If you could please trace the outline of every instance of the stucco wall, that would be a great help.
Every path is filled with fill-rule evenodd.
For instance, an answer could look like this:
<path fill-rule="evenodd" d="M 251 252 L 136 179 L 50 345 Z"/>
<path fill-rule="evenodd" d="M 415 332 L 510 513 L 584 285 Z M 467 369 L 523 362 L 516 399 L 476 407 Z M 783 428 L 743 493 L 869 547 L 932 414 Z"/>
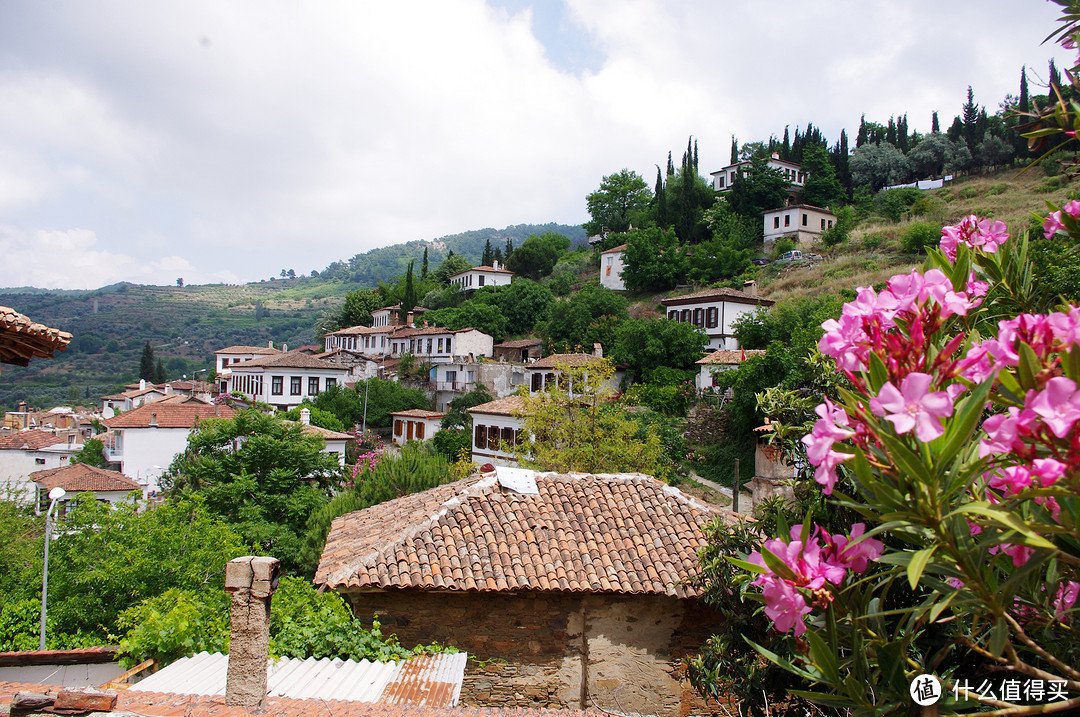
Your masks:
<path fill-rule="evenodd" d="M 68 455 L 41 451 L 0 450 L 0 500 L 10 500 L 31 502 L 35 501 L 36 489 L 28 474 L 38 471 L 66 466 L 70 463 Z M 44 461 L 38 464 L 38 460 Z"/>
<path fill-rule="evenodd" d="M 189 428 L 153 428 L 123 429 L 123 454 L 122 471 L 124 475 L 137 481 L 151 492 L 159 490 L 157 480 L 177 455 L 186 449 Z"/>
<path fill-rule="evenodd" d="M 406 591 L 349 593 L 354 612 L 365 622 L 377 614 L 385 632 L 394 632 L 405 646 L 436 641 L 469 651 L 470 659 L 462 689 L 461 704 L 472 706 L 578 708 L 591 707 L 672 717 L 710 711 L 683 680 L 682 657 L 694 653 L 711 633 L 718 617 L 695 602 L 662 596 L 559 593 L 525 591 L 512 594 Z"/>

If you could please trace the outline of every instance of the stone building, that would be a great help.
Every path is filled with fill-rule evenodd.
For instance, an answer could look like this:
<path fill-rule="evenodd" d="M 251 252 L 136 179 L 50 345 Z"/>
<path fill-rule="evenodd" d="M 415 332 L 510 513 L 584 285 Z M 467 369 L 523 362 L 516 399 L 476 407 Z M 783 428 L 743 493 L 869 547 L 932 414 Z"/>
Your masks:
<path fill-rule="evenodd" d="M 718 516 L 733 516 L 729 511 L 705 504 L 645 475 L 564 475 L 500 468 L 494 474 L 474 477 L 389 501 L 334 520 L 315 580 L 320 587 L 339 590 L 362 620 L 377 615 L 385 631 L 394 632 L 405 646 L 436 641 L 466 650 L 483 666 L 466 674 L 461 699 L 462 705 L 608 709 L 674 717 L 705 710 L 705 706 L 682 678 L 682 657 L 695 653 L 711 633 L 718 617 L 699 601 L 692 581 L 698 574 L 697 550 L 705 543 L 701 525 Z"/>

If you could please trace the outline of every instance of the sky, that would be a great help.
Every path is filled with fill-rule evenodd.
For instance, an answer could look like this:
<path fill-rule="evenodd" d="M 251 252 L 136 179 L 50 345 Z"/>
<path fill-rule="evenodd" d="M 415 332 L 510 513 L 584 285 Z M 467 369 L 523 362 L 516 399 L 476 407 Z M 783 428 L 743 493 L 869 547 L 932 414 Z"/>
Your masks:
<path fill-rule="evenodd" d="M 1007 94 L 1018 95 L 1020 68 L 1025 65 L 1035 94 L 1051 57 L 1069 67 L 1075 56 L 1042 40 L 1054 29 L 1058 6 L 1042 0 L 513 0 L 257 0 L 5 0 L 0 6 L 0 287 L 93 289 L 119 281 L 158 285 L 255 282 L 291 268 L 302 275 L 377 247 L 476 229 L 526 223 L 580 223 L 588 219 L 585 198 L 608 175 L 628 167 L 652 184 L 670 150 L 677 164 L 690 136 L 696 137 L 703 175 L 728 163 L 732 135 L 746 143 L 815 123 L 832 144 L 846 128 L 853 147 L 861 114 L 878 123 L 907 112 L 910 129 L 927 133 L 935 109 L 944 128 L 960 110 L 970 84 L 976 101 L 993 114 Z"/>

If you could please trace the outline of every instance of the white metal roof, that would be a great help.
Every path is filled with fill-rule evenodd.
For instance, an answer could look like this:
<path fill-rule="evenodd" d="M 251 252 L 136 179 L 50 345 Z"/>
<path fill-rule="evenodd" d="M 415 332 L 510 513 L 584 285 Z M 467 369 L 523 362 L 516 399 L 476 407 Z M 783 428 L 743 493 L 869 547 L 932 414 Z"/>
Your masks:
<path fill-rule="evenodd" d="M 379 662 L 332 659 L 284 658 L 268 660 L 267 695 L 303 699 L 343 700 L 369 703 L 422 705 L 437 707 L 457 706 L 468 655 L 464 652 L 419 656 L 402 662 Z M 130 690 L 195 695 L 224 695 L 228 665 L 228 654 L 202 652 L 188 658 L 182 658 L 132 686 Z"/>

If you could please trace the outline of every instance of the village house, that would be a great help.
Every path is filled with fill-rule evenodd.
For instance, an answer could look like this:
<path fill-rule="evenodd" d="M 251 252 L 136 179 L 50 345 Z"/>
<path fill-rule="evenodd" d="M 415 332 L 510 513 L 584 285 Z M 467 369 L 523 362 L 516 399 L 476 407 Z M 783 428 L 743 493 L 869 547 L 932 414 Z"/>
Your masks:
<path fill-rule="evenodd" d="M 108 431 L 99 437 L 103 442 L 106 461 L 117 465 L 124 475 L 135 480 L 148 493 L 155 493 L 159 490 L 158 479 L 176 456 L 187 448 L 188 436 L 199 421 L 209 418 L 233 418 L 237 412 L 229 406 L 211 404 L 200 399 L 176 395 L 151 402 L 105 421 Z"/>
<path fill-rule="evenodd" d="M 720 618 L 699 601 L 697 551 L 706 544 L 701 526 L 718 516 L 731 517 L 731 512 L 703 503 L 646 475 L 565 475 L 501 468 L 489 475 L 473 477 L 387 502 L 334 519 L 315 579 L 320 588 L 335 589 L 348 600 L 359 619 L 370 620 L 373 615 L 406 646 L 437 641 L 463 649 L 487 667 L 476 679 L 465 678 L 461 699 L 465 704 L 574 709 L 590 708 L 673 717 L 710 712 L 683 680 L 684 658 L 697 653 Z"/>
<path fill-rule="evenodd" d="M 66 503 L 89 494 L 96 500 L 111 504 L 125 501 L 134 490 L 144 494 L 142 485 L 119 473 L 80 463 L 51 469 L 36 471 L 29 475 L 37 491 L 36 512 L 41 515 L 47 511 L 49 503 L 48 493 L 54 488 L 59 487 L 64 489 L 67 495 L 58 506 L 60 516 L 64 515 Z"/>
<path fill-rule="evenodd" d="M 351 435 L 310 424 L 310 410 L 303 407 L 300 411 L 300 424 L 305 435 L 317 436 L 323 439 L 325 446 L 320 452 L 325 453 L 331 453 L 336 455 L 340 466 L 345 467 L 347 442 L 353 438 Z"/>
<path fill-rule="evenodd" d="M 275 355 L 282 352 L 272 346 L 272 342 L 268 342 L 268 346 L 264 347 L 239 345 L 228 347 L 215 351 L 215 368 L 220 393 L 228 393 L 228 383 L 231 372 L 231 366 L 265 356 Z"/>
<path fill-rule="evenodd" d="M 780 159 L 779 153 L 774 152 L 766 162 L 766 166 L 779 171 L 791 187 L 793 194 L 800 193 L 810 174 L 803 170 L 802 166 L 796 163 Z M 718 171 L 711 173 L 713 190 L 719 193 L 725 193 L 730 190 L 737 176 L 748 171 L 752 164 L 752 160 L 744 160 L 725 167 Z"/>
<path fill-rule="evenodd" d="M 102 417 L 111 419 L 116 413 L 129 411 L 147 402 L 156 400 L 165 397 L 167 393 L 165 386 L 161 385 L 150 384 L 142 379 L 135 387 L 119 393 L 102 396 Z"/>
<path fill-rule="evenodd" d="M 55 431 L 36 428 L 0 435 L 0 500 L 34 501 L 35 491 L 30 475 L 36 471 L 59 468 L 69 465 L 71 456 L 79 452 L 83 446 L 81 434 L 75 430 Z"/>
<path fill-rule="evenodd" d="M 510 395 L 468 409 L 473 425 L 471 457 L 473 461 L 480 464 L 517 465 L 517 460 L 513 450 L 519 440 L 519 434 L 524 424 L 521 417 L 524 405 L 521 395 Z"/>
<path fill-rule="evenodd" d="M 471 327 L 456 330 L 426 325 L 421 328 L 404 329 L 394 335 L 394 339 L 408 344 L 406 349 L 403 345 L 401 353 L 410 353 L 419 361 L 425 361 L 431 363 L 447 363 L 453 361 L 455 357 L 470 358 L 491 357 L 493 350 L 493 339 L 490 335 Z"/>
<path fill-rule="evenodd" d="M 601 285 L 609 289 L 622 291 L 626 289 L 622 274 L 625 264 L 625 251 L 628 246 L 624 244 L 601 252 L 600 275 Z"/>
<path fill-rule="evenodd" d="M 562 368 L 570 369 L 585 368 L 603 360 L 603 350 L 600 344 L 595 344 L 593 353 L 568 353 L 552 354 L 529 364 L 525 367 L 527 375 L 527 381 L 532 393 L 546 390 L 550 387 L 555 386 L 555 382 L 561 380 Z M 613 393 L 618 390 L 619 385 L 624 375 L 623 371 L 617 369 L 608 380 L 604 388 Z M 574 388 L 570 385 L 569 391 L 573 396 Z"/>
<path fill-rule="evenodd" d="M 449 276 L 448 280 L 451 286 L 456 286 L 466 293 L 475 291 L 486 286 L 494 287 L 510 285 L 514 272 L 502 268 L 498 261 L 494 261 L 491 266 L 478 266 Z"/>
<path fill-rule="evenodd" d="M 404 411 L 394 412 L 390 414 L 392 421 L 392 441 L 397 445 L 403 445 L 408 441 L 416 440 L 421 441 L 430 440 L 440 428 L 440 423 L 446 413 L 419 409 L 410 409 Z"/>
<path fill-rule="evenodd" d="M 750 357 L 763 355 L 767 352 L 761 349 L 751 350 L 740 349 L 736 350 L 720 349 L 695 362 L 699 367 L 699 372 L 695 378 L 695 388 L 699 393 L 713 388 L 717 385 L 715 378 L 718 373 L 729 370 L 737 369 L 740 364 Z"/>
<path fill-rule="evenodd" d="M 739 349 L 738 343 L 734 336 L 734 323 L 744 315 L 752 313 L 763 307 L 773 306 L 774 301 L 756 296 L 756 291 L 750 293 L 728 288 L 715 288 L 680 296 L 669 297 L 661 302 L 665 308 L 667 319 L 691 324 L 704 330 L 709 339 L 706 349 L 712 351 L 719 349 Z"/>
<path fill-rule="evenodd" d="M 408 312 L 404 322 L 401 321 L 400 312 L 401 307 L 400 303 L 392 306 L 383 307 L 379 309 L 372 311 L 373 327 L 379 328 L 380 327 L 404 327 L 411 326 L 428 310 L 423 306 L 415 306 Z"/>
<path fill-rule="evenodd" d="M 764 232 L 764 246 L 770 248 L 779 238 L 786 237 L 793 239 L 797 247 L 809 247 L 828 229 L 833 228 L 837 216 L 827 209 L 801 204 L 794 204 L 766 211 L 763 218 Z"/>
<path fill-rule="evenodd" d="M 349 368 L 317 359 L 309 354 L 292 352 L 267 356 L 232 365 L 227 387 L 229 393 L 238 392 L 249 400 L 269 404 L 280 410 L 288 410 L 299 405 L 306 399 L 314 399 L 320 392 L 343 382 L 350 372 Z"/>
<path fill-rule="evenodd" d="M 527 363 L 540 359 L 542 355 L 542 339 L 521 339 L 502 342 L 493 346 L 492 357 L 494 361 L 502 361 L 514 363 Z"/>
<path fill-rule="evenodd" d="M 339 349 L 360 353 L 367 355 L 381 356 L 390 353 L 389 338 L 398 327 L 388 326 L 354 326 L 326 334 L 324 338 L 324 351 L 329 352 Z"/>

